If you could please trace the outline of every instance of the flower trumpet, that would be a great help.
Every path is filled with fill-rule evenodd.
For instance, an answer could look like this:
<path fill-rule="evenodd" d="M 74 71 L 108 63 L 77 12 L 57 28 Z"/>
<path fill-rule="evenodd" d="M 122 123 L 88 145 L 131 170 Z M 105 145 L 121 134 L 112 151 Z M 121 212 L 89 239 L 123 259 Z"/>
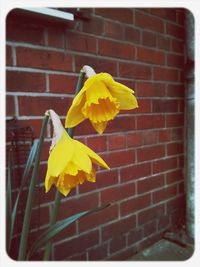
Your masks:
<path fill-rule="evenodd" d="M 78 184 L 82 184 L 85 182 L 83 181 L 96 182 L 96 174 L 94 164 L 96 164 L 104 168 L 109 169 L 108 165 L 104 162 L 104 160 L 89 148 L 80 142 L 71 138 L 66 131 L 62 125 L 60 120 L 57 114 L 53 110 L 49 110 L 49 114 L 54 126 L 54 136 L 52 140 L 52 144 L 50 150 L 50 154 L 48 160 L 48 166 L 45 180 L 45 184 L 46 192 L 48 192 L 53 184 L 54 184 L 61 193 L 65 196 L 67 196 L 72 188 L 75 188 Z"/>
<path fill-rule="evenodd" d="M 106 73 L 101 73 L 97 74 L 93 71 L 91 71 L 92 68 L 88 66 L 85 66 L 87 75 L 87 68 L 90 68 L 89 74 L 89 78 L 85 81 L 84 85 L 80 91 L 76 96 L 73 101 L 71 106 L 67 114 L 65 122 L 65 127 L 71 128 L 77 125 L 86 119 L 89 119 L 91 123 L 97 132 L 101 134 L 103 133 L 107 125 L 107 122 L 114 119 L 114 117 L 118 114 L 120 110 L 129 110 L 134 109 L 138 107 L 137 99 L 134 95 L 134 91 L 126 86 L 120 83 L 115 81 L 110 74 Z"/>

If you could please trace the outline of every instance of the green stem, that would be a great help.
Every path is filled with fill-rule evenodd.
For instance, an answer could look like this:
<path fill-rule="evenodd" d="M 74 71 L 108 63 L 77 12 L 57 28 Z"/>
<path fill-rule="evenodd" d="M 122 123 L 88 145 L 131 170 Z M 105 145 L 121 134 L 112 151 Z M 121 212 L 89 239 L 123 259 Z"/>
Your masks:
<path fill-rule="evenodd" d="M 61 200 L 61 193 L 57 190 L 56 192 L 53 209 L 52 208 L 52 212 L 49 225 L 50 227 L 56 223 L 59 207 Z M 79 76 L 77 83 L 76 89 L 75 92 L 74 97 L 78 94 L 83 85 L 85 74 L 86 73 L 81 70 Z M 50 259 L 51 252 L 52 248 L 52 242 L 50 241 L 46 244 L 43 259 L 44 260 L 46 261 Z M 71 138 L 73 138 L 74 132 L 74 128 L 68 128 L 66 130 Z"/>
<path fill-rule="evenodd" d="M 23 224 L 20 242 L 19 252 L 18 256 L 18 260 L 25 260 L 26 254 L 26 248 L 28 236 L 32 207 L 33 200 L 38 173 L 40 162 L 40 156 L 43 142 L 49 117 L 49 116 L 50 115 L 46 114 L 43 120 L 42 126 L 40 134 L 39 142 L 36 154 L 35 165 L 34 163 L 33 171 L 31 179 L 29 191 L 27 199 Z"/>

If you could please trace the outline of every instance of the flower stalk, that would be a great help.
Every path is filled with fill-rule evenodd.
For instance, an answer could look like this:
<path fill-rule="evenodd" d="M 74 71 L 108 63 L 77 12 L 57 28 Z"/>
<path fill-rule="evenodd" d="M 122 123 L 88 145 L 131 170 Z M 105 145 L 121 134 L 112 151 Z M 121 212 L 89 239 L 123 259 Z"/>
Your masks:
<path fill-rule="evenodd" d="M 24 218 L 21 236 L 20 243 L 18 258 L 18 260 L 25 260 L 26 254 L 26 248 L 29 230 L 30 224 L 31 215 L 33 199 L 37 180 L 40 162 L 40 157 L 43 143 L 46 131 L 47 125 L 49 118 L 49 114 L 45 113 L 40 134 L 38 147 L 37 149 L 35 163 L 33 169 L 28 196 L 26 205 Z"/>
<path fill-rule="evenodd" d="M 61 194 L 57 189 L 56 193 L 53 207 L 50 220 L 49 227 L 53 226 L 56 222 L 58 214 L 60 202 L 61 202 Z M 74 97 L 78 94 L 83 85 L 84 81 L 84 78 L 86 73 L 84 67 L 83 67 L 80 72 L 78 79 L 77 84 L 75 91 Z M 50 259 L 52 247 L 52 243 L 50 240 L 46 245 L 44 254 L 43 259 L 44 260 L 46 261 Z M 67 132 L 71 138 L 73 138 L 74 132 L 74 128 L 75 127 L 66 129 Z"/>

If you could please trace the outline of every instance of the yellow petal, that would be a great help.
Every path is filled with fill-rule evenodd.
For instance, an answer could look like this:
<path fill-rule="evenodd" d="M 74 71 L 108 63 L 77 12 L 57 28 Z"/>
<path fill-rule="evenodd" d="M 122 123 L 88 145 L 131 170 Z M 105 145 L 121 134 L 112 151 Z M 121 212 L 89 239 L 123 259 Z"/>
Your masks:
<path fill-rule="evenodd" d="M 57 177 L 50 176 L 49 172 L 47 170 L 47 173 L 45 179 L 45 189 L 46 193 L 49 191 L 52 185 L 57 183 L 58 179 Z"/>
<path fill-rule="evenodd" d="M 91 173 L 86 175 L 87 179 L 87 181 L 92 182 L 96 182 L 96 172 L 94 168 L 93 168 L 91 172 Z"/>
<path fill-rule="evenodd" d="M 83 106 L 84 106 L 86 100 L 85 97 L 85 88 L 82 88 L 81 90 L 76 96 L 73 101 L 71 106 L 70 107 L 66 116 L 65 125 L 66 128 L 71 128 L 77 125 L 83 121 L 85 120 L 85 118 L 81 111 Z"/>
<path fill-rule="evenodd" d="M 102 134 L 104 131 L 107 125 L 107 121 L 95 123 L 91 121 L 92 124 L 96 131 L 100 134 Z"/>
<path fill-rule="evenodd" d="M 71 189 L 70 188 L 58 186 L 57 188 L 61 194 L 62 193 L 65 197 L 66 196 L 70 193 Z"/>
<path fill-rule="evenodd" d="M 103 167 L 107 169 L 110 169 L 103 159 L 99 156 L 93 151 L 88 147 L 76 140 L 73 141 L 76 142 L 76 146 L 81 150 L 86 152 L 84 153 L 88 153 L 86 154 L 92 159 L 92 163 L 93 161 L 94 163 Z"/>
<path fill-rule="evenodd" d="M 73 143 L 65 131 L 63 131 L 63 135 L 62 136 L 58 142 L 54 147 L 51 152 L 48 161 L 48 169 L 49 175 L 54 176 L 52 177 L 57 177 L 63 172 L 74 153 L 74 147 Z"/>

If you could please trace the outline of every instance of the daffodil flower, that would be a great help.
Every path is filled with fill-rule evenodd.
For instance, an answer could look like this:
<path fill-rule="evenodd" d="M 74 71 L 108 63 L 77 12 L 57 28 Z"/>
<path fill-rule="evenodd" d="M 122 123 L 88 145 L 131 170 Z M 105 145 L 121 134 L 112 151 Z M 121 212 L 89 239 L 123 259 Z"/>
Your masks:
<path fill-rule="evenodd" d="M 96 174 L 94 164 L 96 164 L 104 168 L 109 169 L 108 165 L 104 162 L 104 160 L 89 148 L 80 142 L 71 138 L 67 133 L 62 125 L 58 116 L 53 110 L 49 110 L 49 115 L 52 120 L 54 128 L 54 136 L 52 142 L 50 154 L 48 160 L 48 166 L 45 180 L 45 184 L 46 192 L 48 192 L 53 184 L 54 184 L 61 193 L 65 196 L 67 196 L 72 188 L 74 188 L 79 184 L 83 184 L 84 181 L 95 182 L 96 180 Z"/>
<path fill-rule="evenodd" d="M 137 108 L 138 104 L 133 90 L 124 85 L 120 83 L 115 81 L 110 74 L 106 73 L 102 73 L 96 74 L 94 71 L 89 74 L 89 77 L 80 91 L 74 99 L 70 108 L 67 114 L 65 122 L 65 127 L 68 128 L 74 127 L 86 119 L 89 119 L 91 123 L 97 132 L 101 134 L 103 133 L 107 125 L 107 121 L 113 120 L 120 110 L 129 110 Z"/>

